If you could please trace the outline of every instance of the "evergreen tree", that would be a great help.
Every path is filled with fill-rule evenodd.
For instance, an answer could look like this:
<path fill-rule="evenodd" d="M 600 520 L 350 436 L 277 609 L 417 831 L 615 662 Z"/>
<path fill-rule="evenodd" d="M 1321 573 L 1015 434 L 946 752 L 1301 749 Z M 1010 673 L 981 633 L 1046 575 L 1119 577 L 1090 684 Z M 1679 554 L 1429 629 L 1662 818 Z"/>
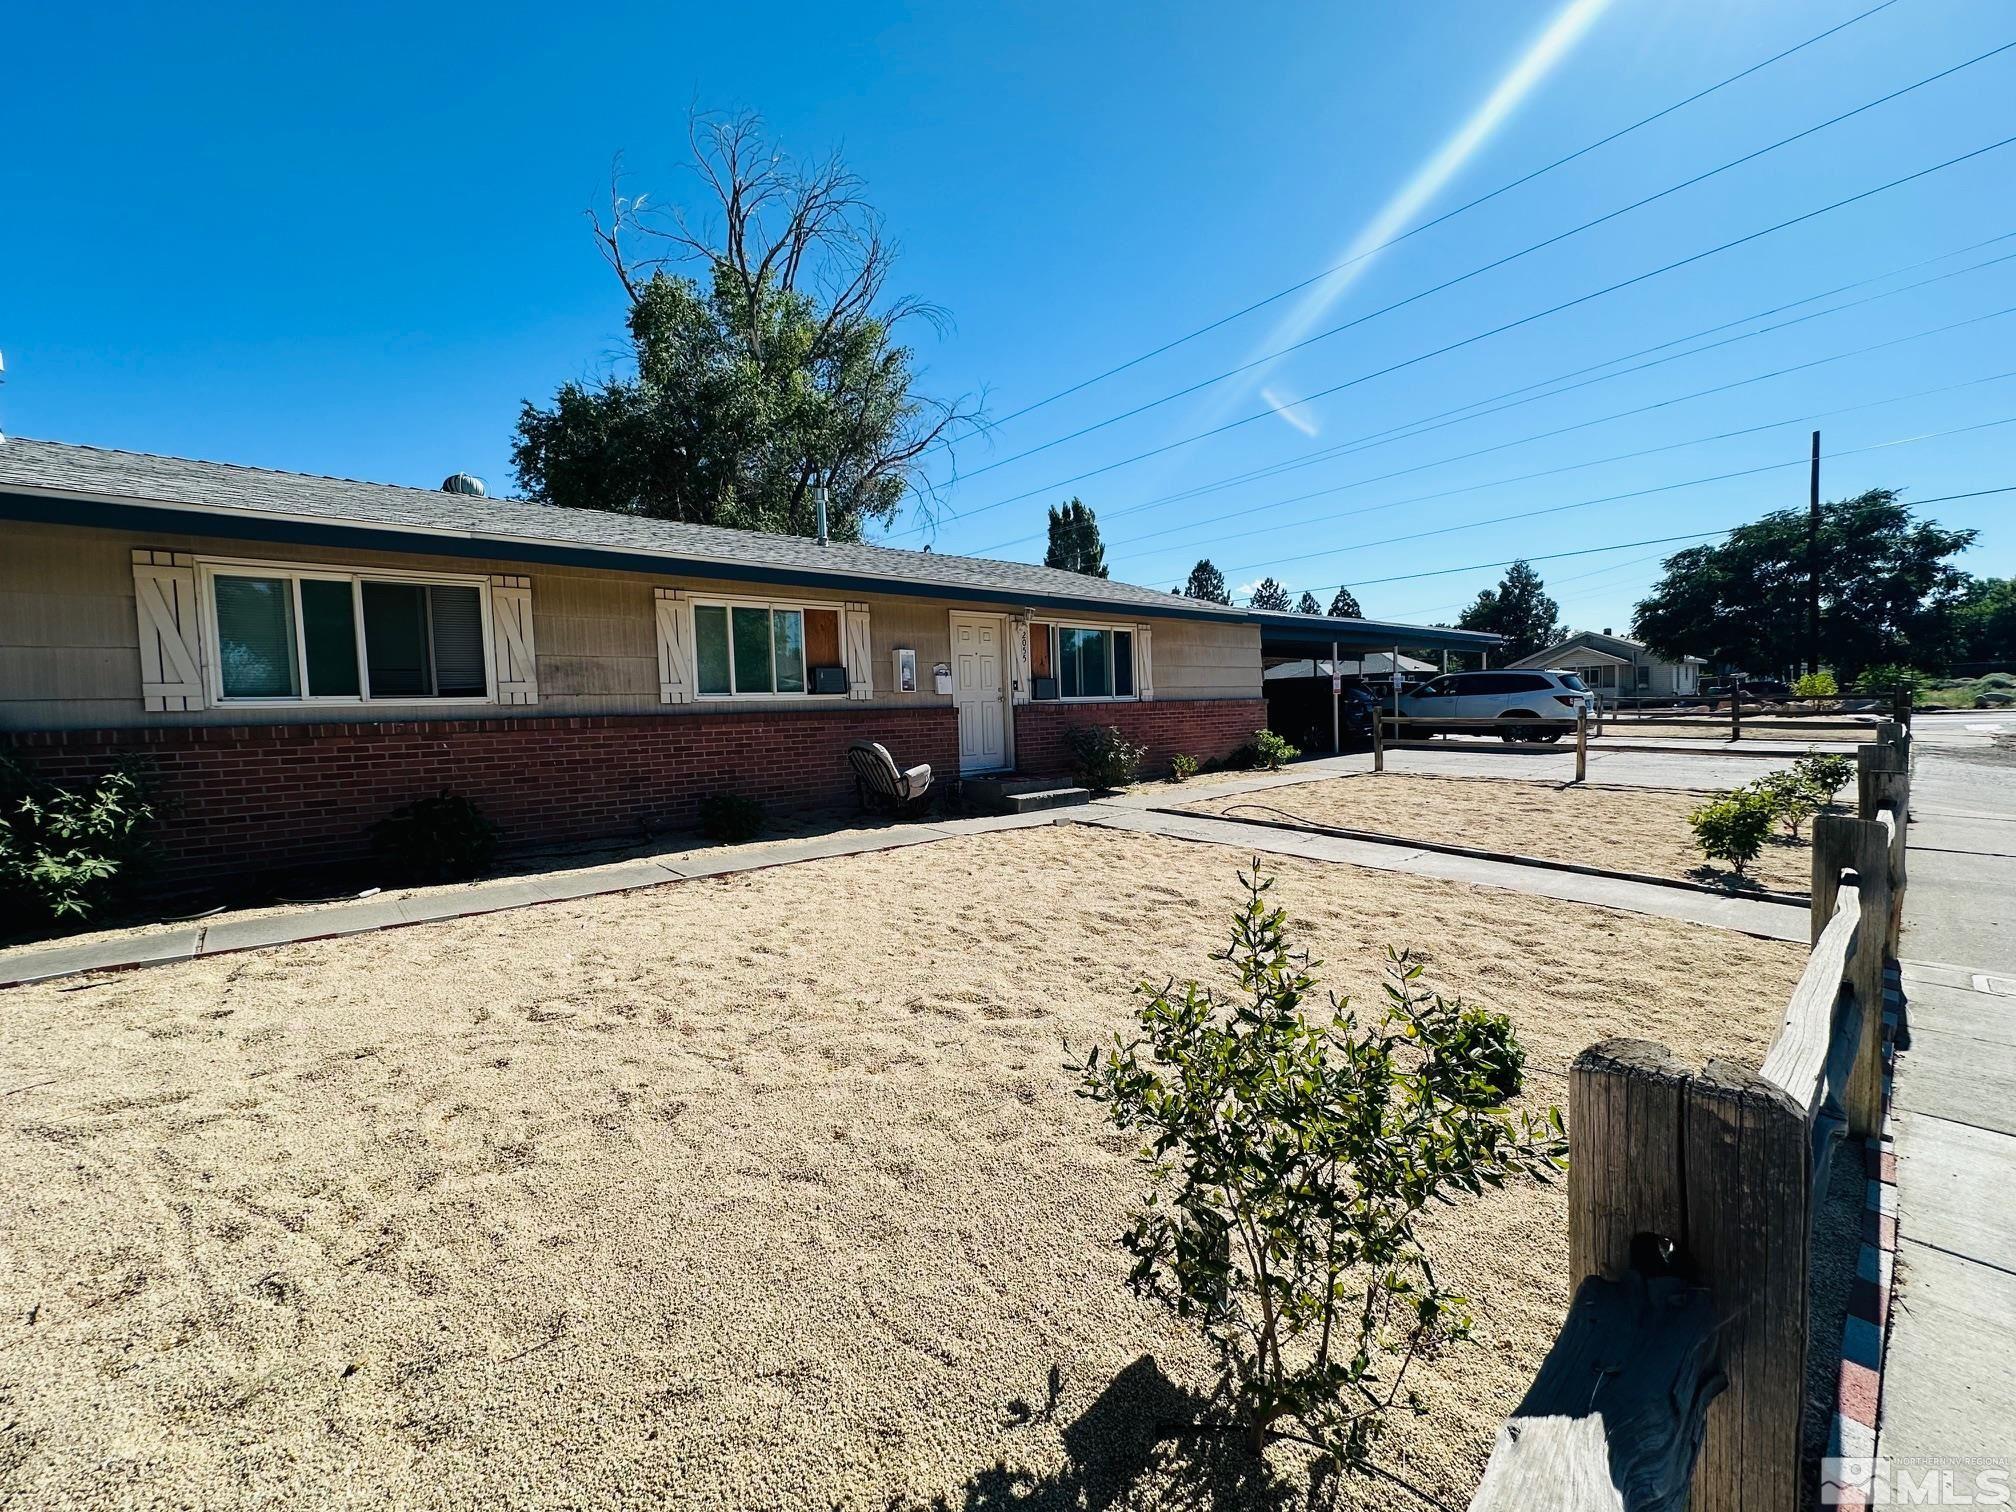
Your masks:
<path fill-rule="evenodd" d="M 1312 615 L 1319 615 L 1322 611 L 1319 603 L 1311 591 L 1304 590 L 1296 606 L 1296 612 Z"/>
<path fill-rule="evenodd" d="M 1108 577 L 1099 530 L 1094 512 L 1075 497 L 1061 507 L 1053 506 L 1048 513 L 1048 546 L 1045 559 L 1045 566 L 1100 578 Z"/>
<path fill-rule="evenodd" d="M 1497 589 L 1481 590 L 1475 602 L 1459 616 L 1458 624 L 1463 629 L 1493 632 L 1506 638 L 1501 654 L 1504 660 L 1516 660 L 1543 649 L 1557 638 L 1558 604 L 1544 593 L 1544 583 L 1528 563 L 1520 559 L 1507 570 Z"/>
<path fill-rule="evenodd" d="M 1332 600 L 1327 612 L 1330 617 L 1363 618 L 1363 612 L 1357 600 L 1347 587 L 1340 586 Z"/>
<path fill-rule="evenodd" d="M 1257 609 L 1274 610 L 1286 610 L 1290 608 L 1290 601 L 1286 589 L 1270 576 L 1263 579 L 1254 589 L 1249 600 L 1250 607 Z"/>
<path fill-rule="evenodd" d="M 1231 599 L 1223 575 L 1208 558 L 1199 561 L 1192 570 L 1183 591 L 1184 596 L 1196 600 L 1229 606 Z"/>

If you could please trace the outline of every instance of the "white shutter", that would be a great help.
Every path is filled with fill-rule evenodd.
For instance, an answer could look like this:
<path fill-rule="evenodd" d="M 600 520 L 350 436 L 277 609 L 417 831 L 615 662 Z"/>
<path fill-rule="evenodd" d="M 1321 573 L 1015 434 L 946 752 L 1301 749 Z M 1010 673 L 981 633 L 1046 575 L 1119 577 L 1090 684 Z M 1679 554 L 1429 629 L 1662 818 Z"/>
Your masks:
<path fill-rule="evenodd" d="M 693 696 L 693 633 L 690 606 L 682 600 L 680 590 L 660 588 L 655 591 L 657 651 L 660 675 L 661 702 L 669 704 L 686 703 Z"/>
<path fill-rule="evenodd" d="M 136 548 L 132 553 L 144 709 L 148 712 L 188 712 L 204 707 L 196 572 L 192 555 Z"/>
<path fill-rule="evenodd" d="M 1011 702 L 1017 706 L 1031 702 L 1031 621 L 1024 615 L 1011 620 L 1013 661 Z"/>
<path fill-rule="evenodd" d="M 497 575 L 490 579 L 496 685 L 499 702 L 511 705 L 524 705 L 538 702 L 538 690 L 530 582 L 527 576 Z"/>
<path fill-rule="evenodd" d="M 1138 698 L 1142 701 L 1152 701 L 1154 697 L 1152 647 L 1152 627 L 1144 624 L 1136 626 L 1135 639 L 1137 664 L 1136 685 Z"/>
<path fill-rule="evenodd" d="M 872 652 L 868 606 L 864 603 L 850 601 L 845 605 L 846 661 L 849 684 L 848 692 L 851 699 L 865 700 L 873 697 Z"/>

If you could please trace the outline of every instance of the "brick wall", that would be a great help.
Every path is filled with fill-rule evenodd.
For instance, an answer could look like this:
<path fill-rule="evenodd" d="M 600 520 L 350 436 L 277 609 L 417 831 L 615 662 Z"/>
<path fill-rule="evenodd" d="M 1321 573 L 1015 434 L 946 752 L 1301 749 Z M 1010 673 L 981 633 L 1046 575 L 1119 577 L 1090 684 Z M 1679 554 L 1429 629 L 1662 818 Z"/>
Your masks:
<path fill-rule="evenodd" d="M 1146 703 L 1074 704 L 1047 701 L 1019 706 L 1014 710 L 1018 770 L 1039 775 L 1067 773 L 1072 764 L 1066 735 L 1076 725 L 1117 725 L 1129 739 L 1147 747 L 1143 772 L 1159 775 L 1175 754 L 1191 754 L 1202 760 L 1224 757 L 1252 739 L 1255 731 L 1267 725 L 1265 700 L 1230 699 L 1226 700 L 1160 700 Z"/>
<path fill-rule="evenodd" d="M 211 878 L 287 866 L 351 860 L 367 852 L 369 826 L 404 802 L 450 787 L 473 798 L 499 827 L 507 846 L 622 837 L 694 824 L 700 798 L 729 791 L 788 806 L 852 803 L 853 789 L 844 751 L 856 739 L 882 740 L 903 766 L 927 761 L 941 782 L 957 777 L 957 732 L 952 708 L 866 709 L 294 725 L 168 727 L 101 731 L 0 733 L 0 740 L 34 769 L 59 780 L 92 776 L 126 754 L 152 762 L 177 810 L 161 831 L 163 873 L 173 879 Z"/>

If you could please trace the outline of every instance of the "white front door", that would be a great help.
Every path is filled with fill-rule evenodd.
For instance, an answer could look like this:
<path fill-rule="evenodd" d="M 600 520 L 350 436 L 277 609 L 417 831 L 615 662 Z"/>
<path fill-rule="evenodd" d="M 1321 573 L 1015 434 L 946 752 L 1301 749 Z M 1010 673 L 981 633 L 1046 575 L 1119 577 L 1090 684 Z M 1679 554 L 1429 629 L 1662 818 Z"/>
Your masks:
<path fill-rule="evenodd" d="M 951 619 L 954 696 L 960 748 L 960 771 L 962 775 L 1003 770 L 1009 765 L 1004 669 L 1006 629 L 1000 616 L 954 615 Z"/>

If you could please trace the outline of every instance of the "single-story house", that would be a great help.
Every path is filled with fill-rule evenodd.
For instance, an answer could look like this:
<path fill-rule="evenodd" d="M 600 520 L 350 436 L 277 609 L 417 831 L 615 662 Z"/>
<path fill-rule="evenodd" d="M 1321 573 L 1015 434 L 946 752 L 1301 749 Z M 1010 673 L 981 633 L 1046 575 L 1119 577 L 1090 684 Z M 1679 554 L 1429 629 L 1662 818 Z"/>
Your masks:
<path fill-rule="evenodd" d="M 1690 698 L 1698 694 L 1705 659 L 1689 656 L 1674 661 L 1657 656 L 1640 642 L 1617 636 L 1607 630 L 1578 632 L 1530 656 L 1505 664 L 1509 669 L 1566 671 L 1574 673 L 1605 702 L 1615 704 L 1622 698 L 1664 699 Z"/>
<path fill-rule="evenodd" d="M 0 749 L 53 778 L 87 777 L 130 755 L 152 763 L 174 808 L 161 836 L 167 871 L 187 878 L 354 857 L 372 824 L 397 804 L 447 788 L 468 794 L 520 845 L 616 837 L 691 824 L 701 798 L 725 791 L 792 806 L 841 803 L 853 793 L 844 751 L 862 737 L 882 741 L 903 765 L 928 761 L 942 780 L 985 772 L 1064 773 L 1073 725 L 1117 724 L 1160 766 L 1177 753 L 1223 757 L 1264 726 L 1263 643 L 1308 655 L 1300 621 L 1026 564 L 752 532 L 32 440 L 0 440 Z M 1460 633 L 1321 619 L 1323 641 L 1378 645 Z"/>

